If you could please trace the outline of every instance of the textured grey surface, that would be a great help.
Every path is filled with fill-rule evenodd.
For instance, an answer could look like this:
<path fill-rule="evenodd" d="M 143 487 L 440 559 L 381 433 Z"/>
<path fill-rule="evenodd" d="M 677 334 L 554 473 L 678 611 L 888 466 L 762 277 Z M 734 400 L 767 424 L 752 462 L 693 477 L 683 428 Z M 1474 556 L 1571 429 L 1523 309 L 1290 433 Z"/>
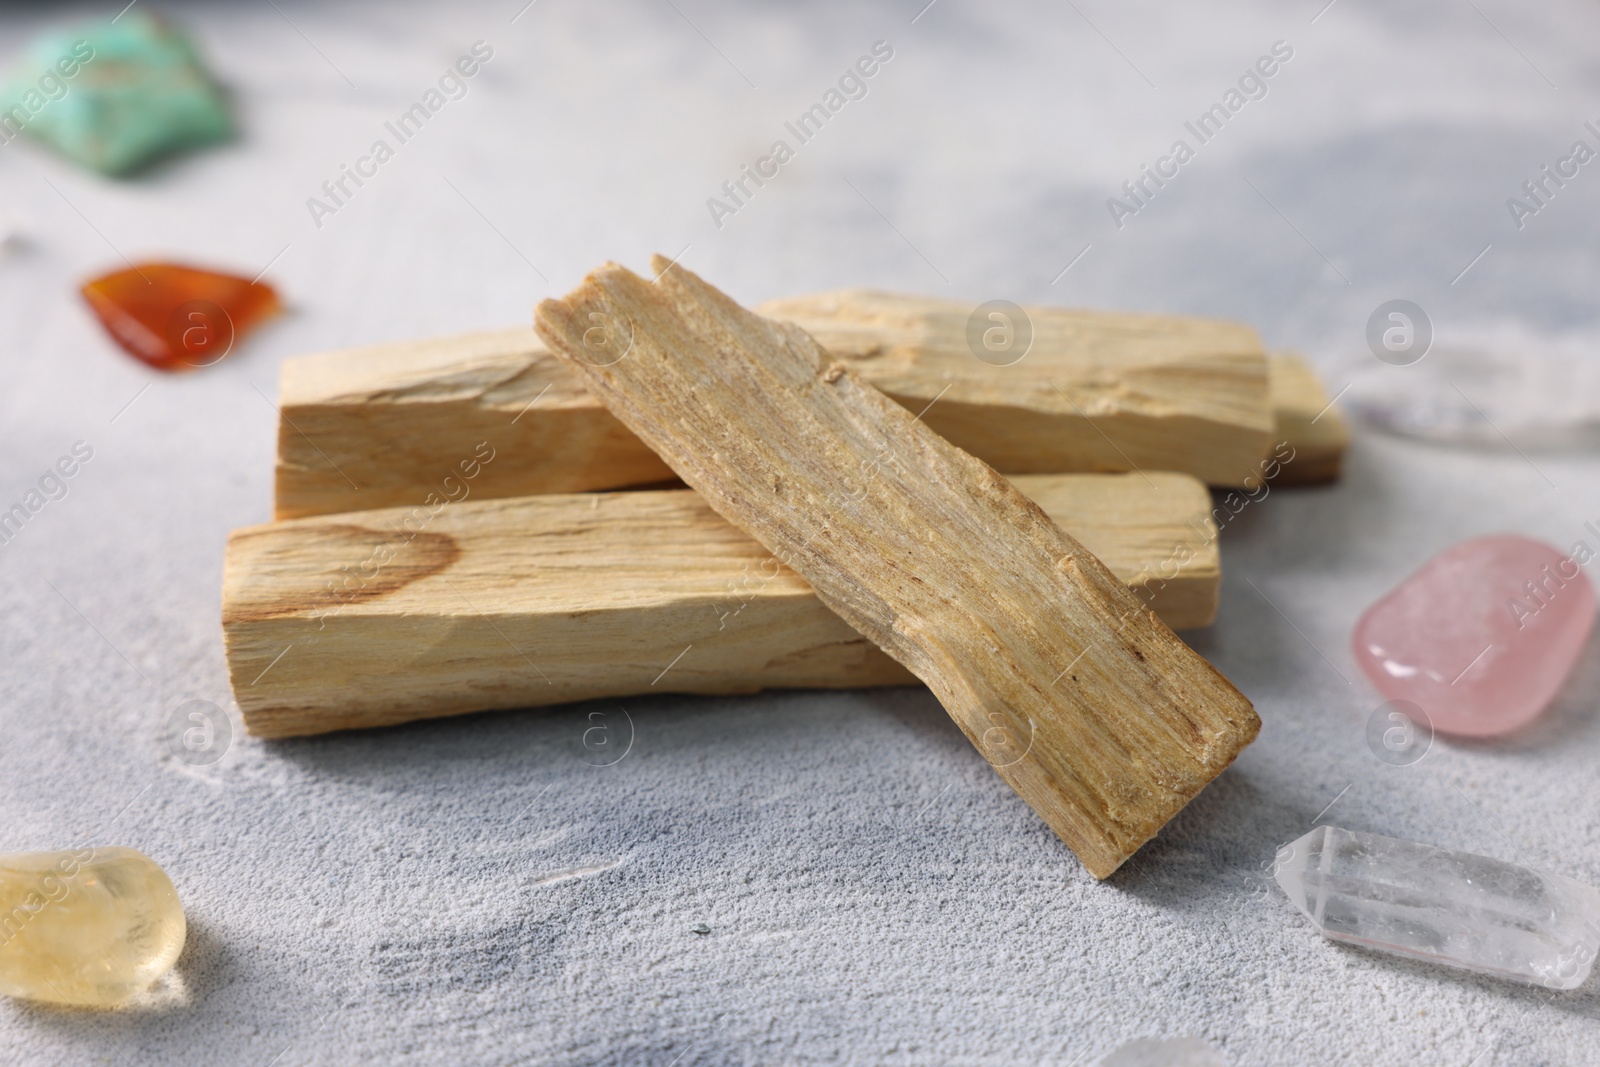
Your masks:
<path fill-rule="evenodd" d="M 1394 296 L 1417 300 L 1459 342 L 1512 327 L 1569 347 L 1594 334 L 1596 176 L 1588 168 L 1518 232 L 1503 202 L 1579 136 L 1600 82 L 1592 6 L 1362 2 L 1220 5 L 934 3 L 790 5 L 536 2 L 511 24 L 522 3 L 322 5 L 178 7 L 234 90 L 246 133 L 239 143 L 119 184 L 89 178 L 26 144 L 0 148 L 0 199 L 35 237 L 33 249 L 0 260 L 0 506 L 7 506 L 78 439 L 96 456 L 0 555 L 0 849 L 59 848 L 85 839 L 140 847 L 170 870 L 187 904 L 192 936 L 175 981 L 141 1008 L 95 1017 L 0 1003 L 0 1061 L 32 1064 L 651 1063 L 1088 1063 L 1134 1037 L 1200 1036 L 1237 1064 L 1589 1064 L 1600 1061 L 1598 984 L 1558 997 L 1321 942 L 1263 876 L 1277 845 L 1324 821 L 1529 862 L 1600 883 L 1600 644 L 1539 728 L 1502 745 L 1439 744 L 1414 767 L 1382 765 L 1363 741 L 1376 696 L 1357 675 L 1346 641 L 1360 610 L 1431 553 L 1468 535 L 1512 529 L 1568 546 L 1600 512 L 1594 454 L 1464 452 L 1363 434 L 1336 489 L 1272 492 L 1224 530 L 1225 602 L 1217 626 L 1190 639 L 1259 704 L 1261 739 L 1122 873 L 1096 885 L 921 691 L 630 701 L 555 712 L 487 715 L 362 735 L 269 744 L 240 739 L 218 765 L 192 769 L 168 755 L 163 722 L 187 698 L 229 703 L 218 637 L 219 562 L 227 530 L 268 516 L 278 361 L 301 351 L 525 322 L 536 297 L 565 290 L 596 261 L 673 254 L 745 300 L 844 285 L 1240 316 L 1317 359 L 1337 389 L 1373 307 Z M 295 308 L 226 364 L 185 378 L 155 377 L 113 349 L 75 300 L 72 282 L 132 257 L 177 256 L 254 273 L 280 254 L 269 274 Z M 478 38 L 496 49 L 482 75 L 319 231 L 304 203 Z M 1296 56 L 1147 208 L 1116 231 L 1103 203 L 1280 38 Z M 896 58 L 721 231 L 704 203 L 879 38 Z M 594 711 L 632 748 L 613 767 L 581 743 Z M 9 59 L 45 15 L 7 7 L 0 48 Z"/>

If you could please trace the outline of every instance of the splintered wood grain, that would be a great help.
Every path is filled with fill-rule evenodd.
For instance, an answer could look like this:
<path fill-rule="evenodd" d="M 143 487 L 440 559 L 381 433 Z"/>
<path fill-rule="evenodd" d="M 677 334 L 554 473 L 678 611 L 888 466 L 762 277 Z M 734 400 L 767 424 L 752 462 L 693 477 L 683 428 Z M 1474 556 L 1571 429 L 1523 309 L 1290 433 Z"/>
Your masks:
<path fill-rule="evenodd" d="M 803 580 L 687 490 L 594 494 L 559 494 L 324 516 L 240 529 L 229 539 L 223 589 L 224 636 L 231 682 L 248 731 L 259 736 L 286 737 L 476 711 L 663 692 L 732 693 L 775 687 L 829 688 L 913 684 L 914 677 L 820 603 Z M 1209 491 L 1187 475 L 1153 473 L 1148 479 L 1135 475 L 1022 475 L 1019 486 L 1094 551 L 1157 612 L 1175 627 L 1208 625 L 1215 613 L 1220 573 Z"/>
<path fill-rule="evenodd" d="M 757 307 L 761 315 L 798 324 L 828 352 L 899 403 L 923 416 L 929 428 L 1002 472 L 1172 470 L 1190 473 L 1216 486 L 1242 486 L 1270 447 L 1274 425 L 1269 403 L 1267 363 L 1259 337 L 1246 325 L 1213 319 L 1038 307 L 980 315 L 976 335 L 971 328 L 973 304 L 866 290 L 851 290 L 770 301 Z M 1015 348 L 986 358 L 1016 361 L 1000 365 L 978 358 L 984 329 L 994 328 Z"/>
<path fill-rule="evenodd" d="M 684 269 L 657 256 L 655 284 L 613 264 L 595 271 L 566 299 L 541 302 L 535 324 L 544 340 L 584 375 L 592 392 L 716 510 L 808 580 L 822 602 L 929 686 L 980 752 L 1098 877 L 1107 877 L 1229 763 L 1260 728 L 1251 704 L 1203 659 L 1188 648 L 1092 555 L 993 469 L 956 448 L 842 365 L 829 366 L 822 348 L 800 328 L 750 313 Z"/>
<path fill-rule="evenodd" d="M 466 480 L 462 470 L 486 442 L 496 458 L 482 466 L 465 490 L 477 498 L 597 490 L 675 481 L 673 473 L 588 394 L 581 380 L 525 329 L 378 346 L 286 360 L 280 378 L 280 418 L 274 513 L 278 519 L 424 503 L 430 493 L 453 500 Z"/>

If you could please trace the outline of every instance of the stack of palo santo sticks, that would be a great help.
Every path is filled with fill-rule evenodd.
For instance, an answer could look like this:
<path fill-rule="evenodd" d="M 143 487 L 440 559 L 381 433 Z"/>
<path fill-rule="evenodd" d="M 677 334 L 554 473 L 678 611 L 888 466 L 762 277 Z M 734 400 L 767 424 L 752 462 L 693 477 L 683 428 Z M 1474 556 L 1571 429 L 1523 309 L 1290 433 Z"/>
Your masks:
<path fill-rule="evenodd" d="M 971 305 L 862 291 L 778 300 L 749 312 L 684 268 L 658 258 L 654 282 L 607 264 L 564 300 L 542 303 L 533 330 L 523 329 L 301 357 L 283 366 L 275 522 L 235 531 L 227 549 L 222 615 L 230 678 L 249 733 L 280 738 L 477 711 L 639 695 L 928 684 L 980 752 L 1100 878 L 1108 875 L 1235 757 L 1260 728 L 1251 704 L 1171 631 L 1210 624 L 1220 592 L 1219 523 L 1273 486 L 1336 479 L 1348 432 L 1309 368 L 1295 357 L 1268 356 L 1247 326 L 1201 319 L 1028 307 L 994 318 L 1003 340 L 1025 335 L 1025 351 L 979 359 Z"/>

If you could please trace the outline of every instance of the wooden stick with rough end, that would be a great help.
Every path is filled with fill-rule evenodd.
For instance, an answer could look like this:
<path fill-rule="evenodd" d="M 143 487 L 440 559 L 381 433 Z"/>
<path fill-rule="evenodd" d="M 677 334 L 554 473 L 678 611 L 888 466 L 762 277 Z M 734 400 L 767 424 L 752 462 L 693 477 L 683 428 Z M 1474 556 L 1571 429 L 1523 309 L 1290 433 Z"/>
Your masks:
<path fill-rule="evenodd" d="M 762 316 L 799 325 L 836 360 L 924 419 L 933 431 L 1002 472 L 1173 470 L 1191 474 L 1216 487 L 1242 487 L 1259 482 L 1259 464 L 1273 444 L 1267 364 L 1259 336 L 1247 325 L 1217 319 L 1033 306 L 979 307 L 957 301 L 857 289 L 767 301 L 755 308 Z"/>
<path fill-rule="evenodd" d="M 1289 458 L 1282 462 L 1274 481 L 1282 485 L 1314 485 L 1335 481 L 1340 477 L 1343 457 L 1350 440 L 1349 424 L 1328 395 L 1312 367 L 1301 357 L 1288 353 L 1274 353 L 1269 358 L 1269 376 L 1272 406 L 1277 423 L 1277 437 L 1288 449 Z"/>
<path fill-rule="evenodd" d="M 604 490 L 673 481 L 672 472 L 587 393 L 582 381 L 540 343 L 530 328 L 386 344 L 289 359 L 281 367 L 274 518 L 281 519 L 423 504 L 431 494 L 452 497 L 464 479 L 458 464 L 471 461 L 483 443 L 496 450 L 496 460 L 474 476 L 472 491 L 477 498 Z"/>
<path fill-rule="evenodd" d="M 1235 758 L 1260 728 L 1251 704 L 1202 658 L 1189 649 L 1093 556 L 991 468 L 949 444 L 911 414 L 838 364 L 819 373 L 823 351 L 802 329 L 756 316 L 680 267 L 656 256 L 654 284 L 614 264 L 595 271 L 568 298 L 541 302 L 535 324 L 545 341 L 582 371 L 592 392 L 712 506 L 807 580 L 823 603 L 927 684 L 968 737 L 1098 878 L 1108 876 Z"/>
<path fill-rule="evenodd" d="M 229 539 L 223 585 L 224 642 L 234 694 L 250 734 L 269 737 L 297 736 L 485 710 L 661 693 L 749 693 L 765 688 L 835 688 L 914 684 L 912 676 L 818 601 L 805 582 L 686 489 L 459 501 L 428 508 L 374 510 L 285 521 L 236 530 Z M 1220 573 L 1209 491 L 1189 476 L 1157 472 L 1150 475 L 1019 475 L 1018 487 L 1086 545 L 1173 626 L 1207 626 L 1216 609 Z"/>
<path fill-rule="evenodd" d="M 1014 366 L 988 365 L 951 346 L 965 343 L 960 323 L 938 314 L 913 331 L 900 320 L 837 325 L 822 343 L 839 347 L 855 369 L 950 441 L 1007 474 L 1179 469 L 1223 485 L 1255 487 L 1270 464 L 1279 484 L 1313 483 L 1335 477 L 1348 435 L 1336 409 L 1313 421 L 1328 399 L 1305 363 L 1276 357 L 1267 365 L 1273 424 L 1260 419 L 1259 345 L 1247 328 L 1208 320 L 1035 309 L 1042 330 L 1029 354 Z M 544 346 L 529 327 L 386 344 L 291 358 L 281 369 L 275 517 L 281 519 L 422 503 L 485 440 L 500 454 L 474 485 L 475 498 L 605 490 L 669 482 L 671 471 L 587 392 L 580 377 Z M 763 305 L 796 311 L 828 306 L 818 295 Z M 914 298 L 880 297 L 903 309 Z M 1078 322 L 1076 334 L 1054 323 Z"/>

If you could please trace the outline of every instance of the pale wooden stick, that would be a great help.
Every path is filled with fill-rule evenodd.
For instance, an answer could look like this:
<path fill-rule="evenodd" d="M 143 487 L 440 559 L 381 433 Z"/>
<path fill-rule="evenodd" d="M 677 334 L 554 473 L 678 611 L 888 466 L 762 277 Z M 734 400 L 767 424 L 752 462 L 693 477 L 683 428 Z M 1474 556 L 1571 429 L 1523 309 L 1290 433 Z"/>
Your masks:
<path fill-rule="evenodd" d="M 1269 358 L 1270 395 L 1277 426 L 1277 438 L 1288 446 L 1289 459 L 1281 464 L 1273 480 L 1283 485 L 1313 485 L 1337 480 L 1341 473 L 1343 456 L 1349 444 L 1349 425 L 1325 390 L 1310 365 L 1301 357 L 1288 353 L 1274 353 Z"/>
<path fill-rule="evenodd" d="M 926 683 L 993 766 L 1099 878 L 1108 876 L 1233 759 L 1260 727 L 1249 701 L 1181 641 L 1094 557 L 991 468 L 958 449 L 840 364 L 818 372 L 826 354 L 802 329 L 750 313 L 681 267 L 655 257 L 655 285 L 614 264 L 599 269 L 565 300 L 541 302 L 535 324 L 544 340 L 582 372 L 592 392 L 713 507 L 807 579 L 824 604 Z"/>
<path fill-rule="evenodd" d="M 287 360 L 281 372 L 275 515 L 278 519 L 425 503 L 430 494 L 452 497 L 463 478 L 462 467 L 486 441 L 496 456 L 475 478 L 472 490 L 479 498 L 610 489 L 676 480 L 668 468 L 588 394 L 581 380 L 545 349 L 528 328 L 459 337 L 384 345 Z"/>
<path fill-rule="evenodd" d="M 1037 335 L 1028 354 L 1013 366 L 986 365 L 966 350 L 964 314 L 959 306 L 868 293 L 848 306 L 859 320 L 861 301 L 876 300 L 895 311 L 881 323 L 856 321 L 825 335 L 870 379 L 956 444 L 1010 473 L 1172 469 L 1222 485 L 1250 487 L 1272 442 L 1264 357 L 1248 328 L 1205 320 L 1032 309 Z M 275 514 L 283 518 L 421 503 L 483 440 L 492 442 L 500 456 L 474 489 L 481 497 L 601 490 L 668 482 L 673 473 L 585 390 L 581 380 L 550 354 L 528 328 L 450 338 L 383 345 L 291 359 L 283 365 Z M 796 312 L 841 299 L 837 296 L 801 298 L 778 305 Z"/>
<path fill-rule="evenodd" d="M 317 517 L 240 529 L 229 540 L 223 590 L 224 633 L 230 676 L 248 731 L 259 736 L 286 737 L 475 711 L 664 692 L 733 693 L 776 687 L 832 688 L 916 684 L 913 677 L 819 603 L 804 581 L 687 490 L 557 494 Z M 1189 476 L 1153 472 L 1148 480 L 1138 475 L 1019 476 L 1018 486 L 1083 541 L 1171 625 L 1208 625 L 1216 609 L 1220 570 L 1208 490 Z"/>
<path fill-rule="evenodd" d="M 1247 326 L 1222 320 L 1039 307 L 994 309 L 975 314 L 972 304 L 866 290 L 849 290 L 765 302 L 756 309 L 762 316 L 798 324 L 835 359 L 915 413 L 947 440 L 1003 472 L 1174 470 L 1192 474 L 1215 486 L 1239 487 L 1259 471 L 1257 464 L 1273 443 L 1266 363 L 1259 337 Z M 999 349 L 986 350 L 986 334 Z"/>

